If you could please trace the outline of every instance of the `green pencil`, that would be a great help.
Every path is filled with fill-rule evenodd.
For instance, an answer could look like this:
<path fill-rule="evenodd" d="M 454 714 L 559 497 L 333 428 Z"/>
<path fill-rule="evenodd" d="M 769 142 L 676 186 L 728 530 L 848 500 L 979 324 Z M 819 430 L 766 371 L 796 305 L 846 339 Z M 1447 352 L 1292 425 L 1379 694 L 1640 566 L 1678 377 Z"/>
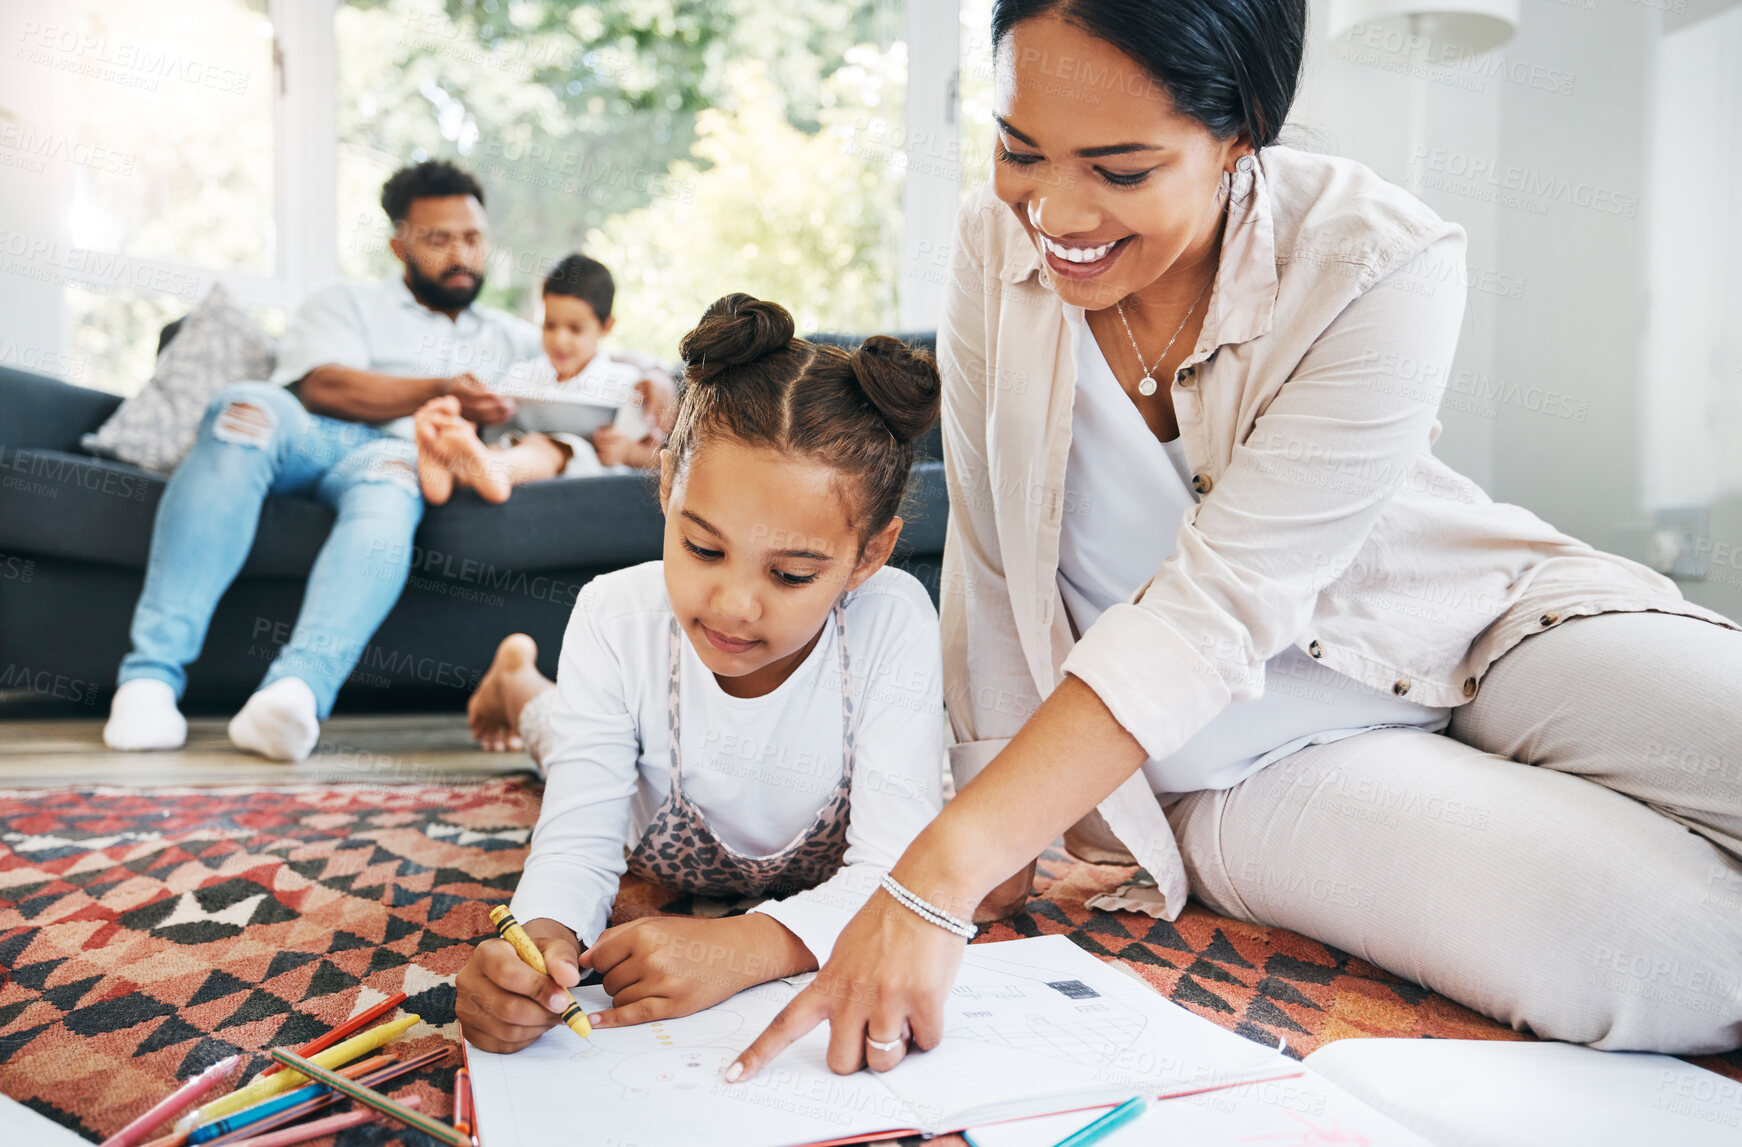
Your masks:
<path fill-rule="evenodd" d="M 470 1147 L 470 1138 L 447 1124 L 419 1113 L 368 1087 L 317 1065 L 291 1051 L 275 1048 L 270 1054 L 276 1061 L 368 1106 L 405 1125 L 419 1130 L 452 1147 Z"/>

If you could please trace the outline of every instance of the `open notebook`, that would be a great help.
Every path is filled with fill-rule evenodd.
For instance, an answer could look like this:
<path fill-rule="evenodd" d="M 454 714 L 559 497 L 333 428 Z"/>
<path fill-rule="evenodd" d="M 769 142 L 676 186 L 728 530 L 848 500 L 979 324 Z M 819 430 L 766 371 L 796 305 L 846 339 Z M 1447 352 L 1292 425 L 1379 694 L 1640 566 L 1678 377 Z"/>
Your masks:
<path fill-rule="evenodd" d="M 890 1073 L 837 1076 L 825 1066 L 826 1026 L 811 1032 L 751 1081 L 728 1086 L 721 1073 L 811 977 L 763 984 L 695 1016 L 578 1036 L 560 1025 L 522 1052 L 500 1056 L 467 1046 L 482 1147 L 538 1147 L 567 1140 L 582 1125 L 593 1142 L 767 1147 L 951 1131 L 996 1120 L 1078 1109 L 1131 1097 L 1178 1094 L 1295 1074 L 1299 1066 L 1175 1005 L 1144 984 L 1090 956 L 1062 936 L 970 946 L 947 1008 L 945 1038 L 931 1053 L 912 1054 Z M 601 988 L 576 991 L 589 1011 L 608 1002 Z"/>
<path fill-rule="evenodd" d="M 1232 1088 L 1150 1106 L 1141 1118 L 1104 1137 L 1096 1147 L 1153 1147 L 1157 1144 L 1240 1147 L 1333 1144 L 1366 1147 L 1736 1147 L 1742 1140 L 1742 1083 L 1664 1055 L 1602 1051 L 1556 1042 L 1370 1038 L 1336 1040 L 1307 1056 L 1297 1079 Z M 1102 1109 L 972 1128 L 966 1136 L 972 1147 L 1050 1147 L 1106 1111 Z"/>

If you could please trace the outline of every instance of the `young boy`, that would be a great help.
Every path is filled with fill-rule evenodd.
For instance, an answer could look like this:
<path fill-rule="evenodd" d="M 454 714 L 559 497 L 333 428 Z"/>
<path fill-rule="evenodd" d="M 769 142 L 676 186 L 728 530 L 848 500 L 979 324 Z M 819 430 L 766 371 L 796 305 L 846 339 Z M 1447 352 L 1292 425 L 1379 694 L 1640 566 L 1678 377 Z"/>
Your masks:
<path fill-rule="evenodd" d="M 501 389 L 511 395 L 556 390 L 620 410 L 615 422 L 596 431 L 591 440 L 572 434 L 539 432 L 518 415 L 486 431 L 485 438 L 462 416 L 457 398 L 445 397 L 428 401 L 414 416 L 421 486 L 428 503 L 445 504 L 456 482 L 473 488 L 488 502 L 506 501 L 515 485 L 554 477 L 599 474 L 612 467 L 645 468 L 656 463 L 661 435 L 642 415 L 643 397 L 638 386 L 646 365 L 625 361 L 600 352 L 599 344 L 613 327 L 614 282 L 607 268 L 594 259 L 578 254 L 565 257 L 548 274 L 543 285 L 544 317 L 542 335 L 545 357 L 517 364 L 507 372 Z"/>

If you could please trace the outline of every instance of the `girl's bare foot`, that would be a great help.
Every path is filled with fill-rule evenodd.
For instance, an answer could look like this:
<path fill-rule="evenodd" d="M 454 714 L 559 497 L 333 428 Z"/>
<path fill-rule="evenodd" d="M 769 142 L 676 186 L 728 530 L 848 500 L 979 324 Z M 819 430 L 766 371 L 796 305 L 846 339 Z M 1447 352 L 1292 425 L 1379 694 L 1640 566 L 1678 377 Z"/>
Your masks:
<path fill-rule="evenodd" d="M 509 467 L 499 453 L 483 444 L 474 426 L 462 417 L 441 420 L 435 428 L 432 452 L 446 467 L 458 483 L 473 488 L 484 500 L 494 503 L 506 502 L 512 493 L 512 482 Z"/>
<path fill-rule="evenodd" d="M 518 730 L 519 717 L 527 702 L 554 686 L 554 682 L 542 675 L 536 667 L 537 645 L 529 635 L 516 633 L 502 640 L 489 668 L 468 704 L 468 724 L 480 747 L 488 751 L 518 750 L 523 746 Z"/>
<path fill-rule="evenodd" d="M 454 475 L 437 456 L 437 433 L 444 416 L 459 417 L 460 411 L 458 400 L 450 396 L 430 400 L 416 411 L 413 416 L 418 457 L 418 474 L 421 489 L 427 502 L 433 505 L 441 505 L 450 499 L 454 483 Z"/>

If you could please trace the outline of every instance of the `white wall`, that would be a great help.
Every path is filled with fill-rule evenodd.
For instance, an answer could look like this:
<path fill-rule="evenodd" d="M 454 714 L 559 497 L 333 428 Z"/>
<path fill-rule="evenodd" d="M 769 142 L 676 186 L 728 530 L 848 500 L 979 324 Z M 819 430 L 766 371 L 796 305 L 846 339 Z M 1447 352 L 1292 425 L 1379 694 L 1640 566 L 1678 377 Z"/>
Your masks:
<path fill-rule="evenodd" d="M 1742 437 L 1742 388 L 1736 384 L 1742 364 L 1742 150 L 1735 142 L 1742 139 L 1742 6 L 1702 22 L 1666 31 L 1660 46 L 1653 123 L 1649 340 L 1644 368 L 1647 380 L 1645 501 L 1648 506 L 1708 505 L 1720 496 L 1742 493 L 1742 453 L 1733 448 Z"/>
<path fill-rule="evenodd" d="M 1572 76 L 1571 95 L 1509 84 L 1501 109 L 1500 158 L 1521 182 L 1518 205 L 1499 211 L 1499 248 L 1533 280 L 1524 298 L 1502 314 L 1497 331 L 1496 354 L 1513 375 L 1570 395 L 1581 420 L 1506 408 L 1496 423 L 1493 493 L 1524 505 L 1555 525 L 1599 547 L 1643 557 L 1641 363 L 1646 336 L 1648 232 L 1644 203 L 1651 152 L 1649 134 L 1657 12 L 1634 3 L 1606 3 L 1597 11 L 1539 1 L 1531 6 L 1507 55 Z"/>
<path fill-rule="evenodd" d="M 1303 79 L 1284 139 L 1295 146 L 1355 158 L 1397 184 L 1409 186 L 1412 165 L 1424 176 L 1446 155 L 1491 156 L 1496 152 L 1501 98 L 1500 85 L 1443 68 L 1430 69 L 1431 79 L 1420 84 L 1426 99 L 1426 154 L 1416 157 L 1411 139 L 1412 78 L 1403 70 L 1412 66 L 1408 53 L 1388 49 L 1386 38 L 1342 35 L 1330 40 L 1330 0 L 1311 0 L 1308 44 Z M 1443 430 L 1434 452 L 1451 466 L 1490 489 L 1494 424 L 1499 405 L 1479 397 L 1495 386 L 1494 339 L 1498 316 L 1514 301 L 1495 292 L 1503 266 L 1496 249 L 1496 210 L 1492 204 L 1423 186 L 1421 198 L 1444 217 L 1463 225 L 1469 236 L 1469 265 L 1476 270 L 1454 367 L 1455 387 L 1441 411 Z"/>
<path fill-rule="evenodd" d="M 1362 35 L 1326 40 L 1329 0 L 1313 0 L 1307 72 L 1293 117 L 1296 144 L 1358 158 L 1401 185 L 1416 180 L 1423 200 L 1469 232 L 1470 301 L 1436 453 L 1504 501 L 1517 502 L 1588 542 L 1643 560 L 1649 555 L 1654 512 L 1661 507 L 1710 507 L 1711 523 L 1697 546 L 1710 572 L 1682 586 L 1688 597 L 1742 617 L 1742 349 L 1742 0 L 1524 0 L 1517 32 L 1502 48 L 1481 58 L 1426 69 L 1425 152 L 1411 171 L 1409 52 Z"/>
<path fill-rule="evenodd" d="M 1645 441 L 1644 499 L 1646 507 L 1709 507 L 1709 520 L 1692 556 L 1704 579 L 1683 586 L 1688 596 L 1734 617 L 1742 617 L 1742 441 L 1742 7 L 1734 0 L 1691 0 L 1687 12 L 1665 12 L 1657 75 L 1653 124 L 1649 337 L 1642 367 L 1646 380 L 1642 419 Z"/>

